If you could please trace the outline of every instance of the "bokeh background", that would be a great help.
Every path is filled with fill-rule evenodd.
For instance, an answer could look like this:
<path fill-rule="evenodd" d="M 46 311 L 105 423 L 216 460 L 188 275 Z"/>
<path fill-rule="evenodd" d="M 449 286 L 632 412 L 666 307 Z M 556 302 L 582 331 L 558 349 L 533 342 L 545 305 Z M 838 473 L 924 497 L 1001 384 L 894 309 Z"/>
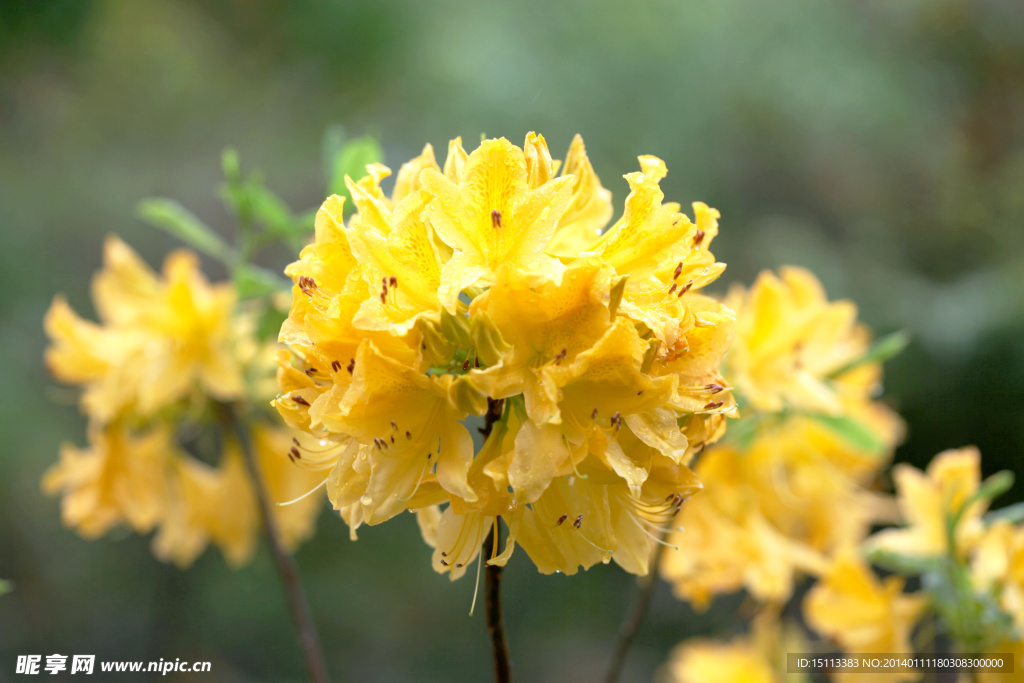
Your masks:
<path fill-rule="evenodd" d="M 135 218 L 135 202 L 151 195 L 175 197 L 227 235 L 233 226 L 216 196 L 221 148 L 232 144 L 296 210 L 316 207 L 325 195 L 321 142 L 329 125 L 379 136 L 393 168 L 431 141 L 441 155 L 451 137 L 506 136 L 519 144 L 528 130 L 542 132 L 558 155 L 580 131 L 599 174 L 620 205 L 638 154 L 654 153 L 667 161 L 666 196 L 683 204 L 703 199 L 724 214 L 714 253 L 730 265 L 723 282 L 750 282 L 759 269 L 794 263 L 815 269 L 833 297 L 850 297 L 879 334 L 907 328 L 915 338 L 909 350 L 888 365 L 887 395 L 908 421 L 908 436 L 897 458 L 922 466 L 942 448 L 980 445 L 986 475 L 1006 467 L 1024 475 L 1024 8 L 1018 0 L 823 0 L 682 2 L 678 0 L 463 2 L 303 0 L 3 0 L 0 4 L 0 532 L 0 577 L 14 580 L 15 591 L 0 598 L 0 681 L 12 678 L 16 653 L 96 654 L 101 659 L 213 660 L 212 681 L 297 681 L 304 675 L 285 605 L 265 549 L 250 568 L 234 572 L 211 550 L 186 574 L 153 559 L 146 539 L 126 534 L 88 543 L 60 527 L 58 501 L 42 496 L 38 481 L 64 441 L 84 442 L 84 425 L 67 390 L 48 379 L 41 362 L 43 312 L 56 292 L 65 292 L 75 308 L 89 313 L 88 280 L 99 264 L 103 235 L 116 231 L 155 265 L 175 243 Z M 325 513 L 317 537 L 297 554 L 336 681 L 487 681 L 489 656 L 481 612 L 468 618 L 473 579 L 452 583 L 432 572 L 412 515 L 369 530 L 352 544 L 342 521 Z M 540 576 L 518 555 L 506 573 L 507 617 L 517 677 L 525 681 L 588 681 L 599 677 L 636 583 L 612 565 L 573 578 Z M 627 667 L 626 680 L 649 680 L 673 643 L 691 634 L 729 628 L 723 609 L 698 618 L 662 588 Z M 265 264 L 280 269 L 290 256 L 266 253 Z M 1002 504 L 1024 498 L 1020 482 Z"/>

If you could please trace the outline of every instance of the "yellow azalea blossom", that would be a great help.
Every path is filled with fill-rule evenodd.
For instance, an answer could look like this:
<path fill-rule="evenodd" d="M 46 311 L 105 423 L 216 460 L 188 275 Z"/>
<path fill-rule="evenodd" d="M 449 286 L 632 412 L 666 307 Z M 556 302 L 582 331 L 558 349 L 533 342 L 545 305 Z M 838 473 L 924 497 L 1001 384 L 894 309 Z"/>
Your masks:
<path fill-rule="evenodd" d="M 173 562 L 183 569 L 189 567 L 210 542 L 217 545 L 230 565 L 237 567 L 250 562 L 261 533 L 262 523 L 252 482 L 237 442 L 232 439 L 227 442 L 219 466 L 215 468 L 183 454 L 175 459 L 170 480 L 171 492 L 168 513 L 153 541 L 154 554 L 160 559 Z M 267 488 L 275 524 L 283 547 L 290 551 L 311 534 L 321 503 L 312 497 L 296 500 L 315 486 L 322 478 L 316 473 L 297 467 L 285 457 L 293 444 L 290 432 L 260 426 L 253 434 L 253 448 Z"/>
<path fill-rule="evenodd" d="M 831 382 L 829 376 L 866 352 L 869 339 L 867 330 L 856 322 L 856 307 L 849 301 L 828 302 L 823 288 L 813 274 L 803 268 L 785 267 L 777 275 L 764 271 L 748 292 L 734 291 L 726 301 L 737 313 L 736 331 L 737 341 L 728 358 L 726 374 L 754 409 L 763 412 L 776 412 L 786 408 L 835 415 L 843 412 L 842 399 L 845 394 L 867 399 L 877 384 L 879 373 L 878 364 L 865 365 L 843 374 L 840 382 Z"/>
<path fill-rule="evenodd" d="M 657 680 L 663 683 L 778 683 L 782 681 L 802 683 L 808 680 L 807 675 L 787 673 L 787 652 L 804 652 L 808 649 L 796 629 L 779 626 L 779 614 L 774 610 L 762 610 L 753 618 L 751 632 L 727 642 L 698 638 L 685 641 L 674 648 L 667 663 L 661 668 Z"/>
<path fill-rule="evenodd" d="M 686 504 L 678 520 L 684 530 L 669 535 L 668 542 L 679 546 L 679 551 L 668 551 L 663 555 L 662 574 L 679 597 L 690 601 L 699 609 L 706 609 L 714 595 L 745 589 L 762 602 L 783 603 L 791 596 L 796 572 L 818 572 L 824 565 L 823 557 L 802 540 L 788 537 L 773 525 L 759 508 L 762 491 L 746 482 L 747 471 L 746 455 L 724 446 L 717 446 L 701 454 L 696 473 L 706 489 Z"/>
<path fill-rule="evenodd" d="M 924 472 L 903 463 L 893 468 L 893 477 L 898 497 L 898 505 L 906 527 L 882 530 L 867 540 L 868 549 L 918 557 L 941 556 L 948 552 L 947 520 L 963 506 L 978 488 L 980 481 L 980 454 L 975 447 L 944 451 L 935 457 Z M 981 515 L 987 505 L 986 501 L 976 501 L 965 511 L 956 530 L 955 541 L 959 554 L 972 546 L 981 532 Z"/>
<path fill-rule="evenodd" d="M 651 545 L 684 499 L 700 487 L 686 464 L 696 451 L 720 437 L 735 403 L 717 368 L 731 341 L 732 312 L 698 291 L 722 271 L 706 248 L 717 230 L 717 213 L 698 203 L 695 226 L 658 189 L 665 165 L 652 157 L 641 157 L 642 172 L 627 177 L 634 190 L 611 238 L 599 235 L 611 215 L 610 193 L 602 187 L 577 136 L 563 164 L 553 160 L 543 137 L 530 133 L 522 149 L 503 139 L 486 141 L 468 155 L 458 139 L 451 142 L 442 170 L 429 149 L 401 168 L 391 198 L 380 187 L 390 171 L 380 164 L 369 164 L 365 178 L 347 181 L 357 212 L 345 223 L 340 197 L 329 197 L 316 216 L 316 238 L 285 271 L 294 281 L 292 307 L 279 338 L 290 350 L 279 357 L 280 396 L 273 403 L 289 425 L 322 443 L 316 455 L 302 461 L 325 476 L 327 495 L 353 532 L 362 524 L 378 524 L 408 509 L 417 512 L 425 537 L 435 548 L 434 569 L 459 577 L 487 534 L 503 525 L 509 534 L 505 549 L 492 548 L 486 561 L 503 564 L 519 542 L 541 571 L 570 573 L 612 559 L 633 573 L 647 573 Z M 486 416 L 492 433 L 477 454 L 463 421 Z"/>
<path fill-rule="evenodd" d="M 925 597 L 903 594 L 904 579 L 892 575 L 881 581 L 875 576 L 867 564 L 848 549 L 839 553 L 828 570 L 806 596 L 804 602 L 804 613 L 808 623 L 814 630 L 836 642 L 844 651 L 854 653 L 913 653 L 909 637 L 926 604 Z M 874 679 L 889 681 L 915 680 L 920 676 L 912 671 L 886 674 L 874 674 Z M 839 674 L 839 680 L 856 680 L 856 674 Z"/>
<path fill-rule="evenodd" d="M 971 576 L 978 589 L 992 591 L 999 596 L 1000 607 L 1013 618 L 1016 629 L 1024 636 L 1024 526 L 1019 524 L 1015 525 L 1006 520 L 997 520 L 983 533 L 976 546 L 974 555 L 971 560 Z"/>
<path fill-rule="evenodd" d="M 661 680 L 665 683 L 776 683 L 784 679 L 774 671 L 769 661 L 759 652 L 742 638 L 729 643 L 701 640 L 686 641 L 674 650 Z"/>
<path fill-rule="evenodd" d="M 115 423 L 105 426 L 91 425 L 89 429 L 90 448 L 81 450 L 65 444 L 61 449 L 60 462 L 49 469 L 43 477 L 43 490 L 49 494 L 63 493 L 62 516 L 65 525 L 74 528 L 87 539 L 104 535 L 115 526 L 124 523 L 138 533 L 147 533 L 163 518 L 168 502 L 167 484 L 164 476 L 171 450 L 168 429 L 160 426 L 138 435 L 121 424 Z"/>
<path fill-rule="evenodd" d="M 210 285 L 200 273 L 195 255 L 186 251 L 173 252 L 166 260 L 162 279 L 152 272 L 129 247 L 113 236 L 106 241 L 103 268 L 95 278 L 93 292 L 101 325 L 80 319 L 60 296 L 54 302 L 45 319 L 46 330 L 54 343 L 45 353 L 48 366 L 57 379 L 84 386 L 83 407 L 93 417 L 105 422 L 129 411 L 148 417 L 196 389 L 223 400 L 239 398 L 243 390 L 242 368 L 232 349 L 231 318 L 235 303 L 234 289 L 228 285 Z"/>
<path fill-rule="evenodd" d="M 444 305 L 452 306 L 463 288 L 479 284 L 492 285 L 498 267 L 507 263 L 530 270 L 552 268 L 556 263 L 542 252 L 553 236 L 557 223 L 567 208 L 575 178 L 568 175 L 553 179 L 536 188 L 529 187 L 526 159 L 522 150 L 504 139 L 486 140 L 467 159 L 457 182 L 429 167 L 420 175 L 425 189 L 433 198 L 425 216 L 441 239 L 455 251 L 444 267 L 443 282 L 439 290 Z"/>

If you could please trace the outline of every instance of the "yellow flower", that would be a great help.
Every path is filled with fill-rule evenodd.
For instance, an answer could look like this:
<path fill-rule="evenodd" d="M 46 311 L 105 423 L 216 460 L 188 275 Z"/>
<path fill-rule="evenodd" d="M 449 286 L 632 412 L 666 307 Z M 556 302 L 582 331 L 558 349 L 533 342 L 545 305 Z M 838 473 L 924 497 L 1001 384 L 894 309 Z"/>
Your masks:
<path fill-rule="evenodd" d="M 96 538 L 105 534 L 116 525 L 124 523 L 140 534 L 150 531 L 164 515 L 168 497 L 164 471 L 170 456 L 170 436 L 166 427 L 158 427 L 140 434 L 133 433 L 122 424 L 115 423 L 106 426 L 90 425 L 89 436 L 92 446 L 84 451 L 65 444 L 61 449 L 60 461 L 45 473 L 42 484 L 45 492 L 51 495 L 63 493 L 62 514 L 64 525 L 75 528 L 85 538 Z"/>
<path fill-rule="evenodd" d="M 705 640 L 694 640 L 683 643 L 673 651 L 663 679 L 666 683 L 775 683 L 782 680 L 775 672 L 767 659 L 742 638 L 728 643 L 722 643 Z"/>
<path fill-rule="evenodd" d="M 210 542 L 218 546 L 229 564 L 238 568 L 251 560 L 262 532 L 262 523 L 252 482 L 237 441 L 230 439 L 226 443 L 219 465 L 215 468 L 184 454 L 179 454 L 171 464 L 169 509 L 153 542 L 153 553 L 163 561 L 172 561 L 181 568 L 188 568 Z M 255 429 L 252 441 L 256 458 L 268 490 L 274 519 L 283 546 L 290 551 L 311 534 L 320 508 L 320 500 L 311 497 L 280 506 L 274 503 L 288 503 L 314 488 L 323 476 L 290 463 L 285 454 L 291 450 L 293 437 L 289 432 L 261 426 Z"/>
<path fill-rule="evenodd" d="M 906 524 L 905 528 L 888 529 L 878 532 L 867 541 L 867 548 L 916 557 L 940 556 L 948 553 L 947 520 L 961 508 L 978 488 L 980 476 L 980 454 L 975 447 L 961 449 L 944 451 L 935 457 L 924 472 L 903 463 L 893 468 L 893 476 L 898 496 L 899 509 Z M 963 552 L 975 542 L 981 530 L 981 515 L 988 504 L 984 501 L 976 501 L 965 511 L 957 527 L 955 539 L 958 552 Z"/>
<path fill-rule="evenodd" d="M 786 653 L 808 651 L 802 638 L 795 629 L 779 626 L 779 614 L 773 610 L 763 610 L 754 617 L 751 632 L 745 636 L 740 636 L 727 643 L 701 638 L 685 641 L 674 648 L 666 665 L 660 670 L 658 680 L 667 683 L 773 683 L 784 681 L 807 681 L 806 675 L 786 673 Z"/>
<path fill-rule="evenodd" d="M 786 267 L 777 276 L 767 271 L 761 274 L 749 292 L 733 291 L 726 303 L 737 311 L 736 342 L 728 358 L 726 373 L 754 410 L 773 413 L 788 408 L 836 415 L 844 413 L 842 399 L 846 396 L 867 400 L 877 384 L 880 368 L 878 364 L 866 365 L 843 374 L 840 382 L 830 381 L 830 375 L 862 355 L 867 348 L 868 331 L 856 322 L 856 307 L 849 301 L 829 302 L 821 285 L 812 273 L 800 268 Z"/>
<path fill-rule="evenodd" d="M 503 139 L 485 140 L 467 159 L 458 180 L 454 181 L 433 169 L 425 169 L 420 178 L 433 199 L 425 215 L 441 239 L 455 251 L 444 267 L 443 280 L 439 292 L 445 305 L 451 306 L 465 287 L 493 284 L 498 266 L 510 264 L 529 270 L 553 268 L 556 262 L 543 252 L 553 236 L 557 223 L 566 209 L 571 196 L 574 177 L 564 176 L 553 179 L 536 188 L 530 188 L 525 156 L 522 150 Z"/>
<path fill-rule="evenodd" d="M 679 520 L 683 530 L 669 535 L 668 542 L 679 546 L 679 551 L 668 550 L 663 556 L 662 573 L 679 597 L 690 601 L 699 609 L 705 609 L 715 595 L 747 589 L 757 600 L 782 604 L 790 597 L 796 572 L 817 572 L 823 567 L 824 560 L 818 553 L 799 538 L 790 538 L 776 528 L 760 509 L 763 489 L 746 481 L 747 477 L 760 484 L 760 478 L 750 470 L 745 455 L 724 446 L 715 446 L 701 455 L 696 472 L 706 489 L 684 505 Z"/>
<path fill-rule="evenodd" d="M 972 580 L 979 589 L 993 592 L 999 596 L 999 604 L 1003 611 L 1012 616 L 1016 629 L 1024 636 L 1024 526 L 1018 525 L 1014 526 L 1006 520 L 997 520 L 983 533 L 976 546 L 974 555 L 971 560 L 971 572 Z"/>
<path fill-rule="evenodd" d="M 236 296 L 231 285 L 210 285 L 198 271 L 196 255 L 185 251 L 174 252 L 166 260 L 161 280 L 122 241 L 110 236 L 105 244 L 104 267 L 94 280 L 94 298 L 102 325 L 97 325 L 78 318 L 61 297 L 56 298 L 45 320 L 46 329 L 54 344 L 45 353 L 49 369 L 59 380 L 84 385 L 83 406 L 91 416 L 105 422 L 129 410 L 147 418 L 171 403 L 187 397 L 196 389 L 225 401 L 240 397 L 244 389 L 241 364 L 232 352 L 231 321 Z"/>
<path fill-rule="evenodd" d="M 716 212 L 697 204 L 697 226 L 662 199 L 658 185 L 665 166 L 651 156 L 640 159 L 645 173 L 629 175 L 634 192 L 612 238 L 598 236 L 611 213 L 609 194 L 599 182 L 577 137 L 560 171 L 541 136 L 530 133 L 522 149 L 503 139 L 485 141 L 469 155 L 454 139 L 442 171 L 429 148 L 402 168 L 390 199 L 379 186 L 390 170 L 378 164 L 367 166 L 367 177 L 347 183 L 357 210 L 345 226 L 340 198 L 330 197 L 317 215 L 316 239 L 285 272 L 295 281 L 293 306 L 279 338 L 291 349 L 279 359 L 280 396 L 273 402 L 288 423 L 325 443 L 314 466 L 332 469 L 326 483 L 329 498 L 351 528 L 382 522 L 405 510 L 417 510 L 425 538 L 435 546 L 434 568 L 459 577 L 490 530 L 503 521 L 510 534 L 505 550 L 491 549 L 489 562 L 503 564 L 519 541 L 541 571 L 570 573 L 612 558 L 633 573 L 646 573 L 651 543 L 685 497 L 700 487 L 686 465 L 693 453 L 719 437 L 734 403 L 717 367 L 731 339 L 732 314 L 725 306 L 697 293 L 721 271 L 706 248 L 717 229 Z M 493 431 L 478 454 L 462 421 L 486 415 Z"/>
<path fill-rule="evenodd" d="M 804 613 L 809 625 L 821 634 L 835 640 L 846 652 L 875 653 L 913 653 L 908 637 L 927 602 L 922 596 L 903 594 L 904 580 L 897 576 L 890 576 L 880 582 L 867 565 L 849 549 L 838 554 L 830 568 L 804 599 Z M 894 681 L 917 679 L 918 674 L 905 672 L 890 674 L 883 680 Z M 881 674 L 874 674 L 881 681 Z"/>

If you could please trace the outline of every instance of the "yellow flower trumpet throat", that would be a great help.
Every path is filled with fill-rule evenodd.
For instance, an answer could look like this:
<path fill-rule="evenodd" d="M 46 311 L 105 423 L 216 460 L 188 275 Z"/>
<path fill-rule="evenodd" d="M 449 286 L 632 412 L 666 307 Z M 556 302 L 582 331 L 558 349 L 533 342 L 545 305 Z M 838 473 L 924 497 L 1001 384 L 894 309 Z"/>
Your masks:
<path fill-rule="evenodd" d="M 327 446 L 308 461 L 325 474 L 328 497 L 354 532 L 362 523 L 377 524 L 407 510 L 416 512 L 436 570 L 460 577 L 500 518 L 509 531 L 507 545 L 489 548 L 489 563 L 504 564 L 518 543 L 542 572 L 572 572 L 613 559 L 631 573 L 646 574 L 651 544 L 700 485 L 688 466 L 694 453 L 719 437 L 735 404 L 718 366 L 733 337 L 731 309 L 700 292 L 725 269 L 708 250 L 717 230 L 718 212 L 697 202 L 692 220 L 665 199 L 658 185 L 667 172 L 661 159 L 640 157 L 640 171 L 626 175 L 630 189 L 621 218 L 611 224 L 611 193 L 601 186 L 577 135 L 563 163 L 553 160 L 543 137 L 530 133 L 521 149 L 504 139 L 486 140 L 470 154 L 454 139 L 441 169 L 430 146 L 399 170 L 390 197 L 380 187 L 392 171 L 379 164 L 368 165 L 366 177 L 347 181 L 356 212 L 345 222 L 343 198 L 330 196 L 317 214 L 315 239 L 285 271 L 294 280 L 292 308 L 279 336 L 291 352 L 281 352 L 277 408 L 287 422 Z M 491 411 L 491 432 L 478 452 L 464 421 Z"/>

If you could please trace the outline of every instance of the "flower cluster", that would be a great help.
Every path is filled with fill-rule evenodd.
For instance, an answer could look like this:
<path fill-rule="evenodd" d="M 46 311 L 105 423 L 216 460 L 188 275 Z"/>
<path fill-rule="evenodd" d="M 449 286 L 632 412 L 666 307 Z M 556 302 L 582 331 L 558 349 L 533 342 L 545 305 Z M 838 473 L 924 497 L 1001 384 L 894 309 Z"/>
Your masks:
<path fill-rule="evenodd" d="M 45 328 L 53 343 L 45 354 L 51 373 L 61 381 L 82 386 L 81 408 L 88 417 L 89 448 L 62 446 L 60 461 L 45 474 L 42 487 L 51 494 L 63 493 L 63 521 L 87 538 L 96 538 L 122 523 L 140 534 L 155 530 L 153 553 L 182 567 L 190 565 L 210 542 L 218 545 L 233 565 L 245 564 L 255 551 L 259 521 L 253 487 L 236 438 L 226 433 L 221 444 L 206 444 L 197 426 L 215 412 L 216 404 L 258 399 L 261 378 L 274 371 L 273 351 L 256 342 L 253 318 L 240 309 L 233 285 L 212 285 L 200 274 L 195 254 L 182 250 L 168 256 L 161 276 L 153 272 L 126 244 L 111 236 L 105 244 L 103 269 L 94 277 L 93 296 L 100 324 L 81 319 L 59 295 L 46 315 Z M 273 498 L 282 502 L 297 497 L 316 482 L 311 473 L 290 466 L 283 454 L 294 448 L 290 431 L 262 423 L 253 428 L 253 446 Z M 318 508 L 312 500 L 277 509 L 276 516 L 287 544 L 295 545 L 310 534 Z M 189 452 L 220 453 L 212 465 Z"/>
<path fill-rule="evenodd" d="M 734 290 L 726 300 L 737 312 L 736 340 L 723 364 L 723 373 L 742 401 L 743 416 L 722 442 L 702 453 L 696 473 L 707 489 L 687 505 L 681 518 L 685 530 L 669 539 L 684 551 L 665 555 L 663 570 L 678 595 L 704 608 L 713 595 L 745 589 L 761 601 L 783 603 L 789 598 L 797 573 L 820 573 L 835 550 L 860 543 L 872 523 L 885 514 L 886 504 L 869 488 L 888 461 L 902 430 L 898 418 L 874 397 L 880 378 L 880 363 L 861 362 L 869 348 L 869 332 L 856 322 L 856 309 L 850 301 L 829 302 L 820 284 L 809 271 L 787 267 L 778 274 L 763 272 L 749 291 Z"/>
<path fill-rule="evenodd" d="M 294 283 L 292 308 L 279 337 L 291 350 L 281 356 L 279 410 L 289 424 L 333 445 L 329 450 L 303 454 L 299 461 L 329 473 L 324 480 L 330 499 L 351 528 L 383 522 L 406 510 L 416 511 L 436 569 L 460 577 L 500 518 L 510 533 L 500 555 L 496 533 L 489 563 L 504 565 L 518 542 L 542 572 L 568 573 L 613 559 L 630 573 L 647 573 L 651 542 L 700 484 L 687 466 L 692 454 L 720 436 L 735 402 L 717 367 L 732 338 L 733 316 L 727 306 L 700 293 L 723 269 L 708 249 L 717 231 L 717 212 L 698 202 L 692 220 L 664 199 L 659 184 L 667 172 L 661 159 L 640 157 L 640 171 L 625 176 L 631 188 L 622 217 L 605 230 L 612 213 L 610 193 L 602 187 L 577 136 L 563 163 L 553 161 L 543 137 L 530 133 L 521 149 L 504 139 L 486 140 L 470 155 L 453 140 L 442 170 L 429 147 L 399 170 L 390 197 L 380 188 L 388 168 L 370 164 L 367 177 L 347 185 L 357 212 L 345 223 L 341 197 L 329 197 L 316 216 L 316 239 L 286 271 Z M 477 450 L 466 424 L 484 422 L 485 441 Z"/>

